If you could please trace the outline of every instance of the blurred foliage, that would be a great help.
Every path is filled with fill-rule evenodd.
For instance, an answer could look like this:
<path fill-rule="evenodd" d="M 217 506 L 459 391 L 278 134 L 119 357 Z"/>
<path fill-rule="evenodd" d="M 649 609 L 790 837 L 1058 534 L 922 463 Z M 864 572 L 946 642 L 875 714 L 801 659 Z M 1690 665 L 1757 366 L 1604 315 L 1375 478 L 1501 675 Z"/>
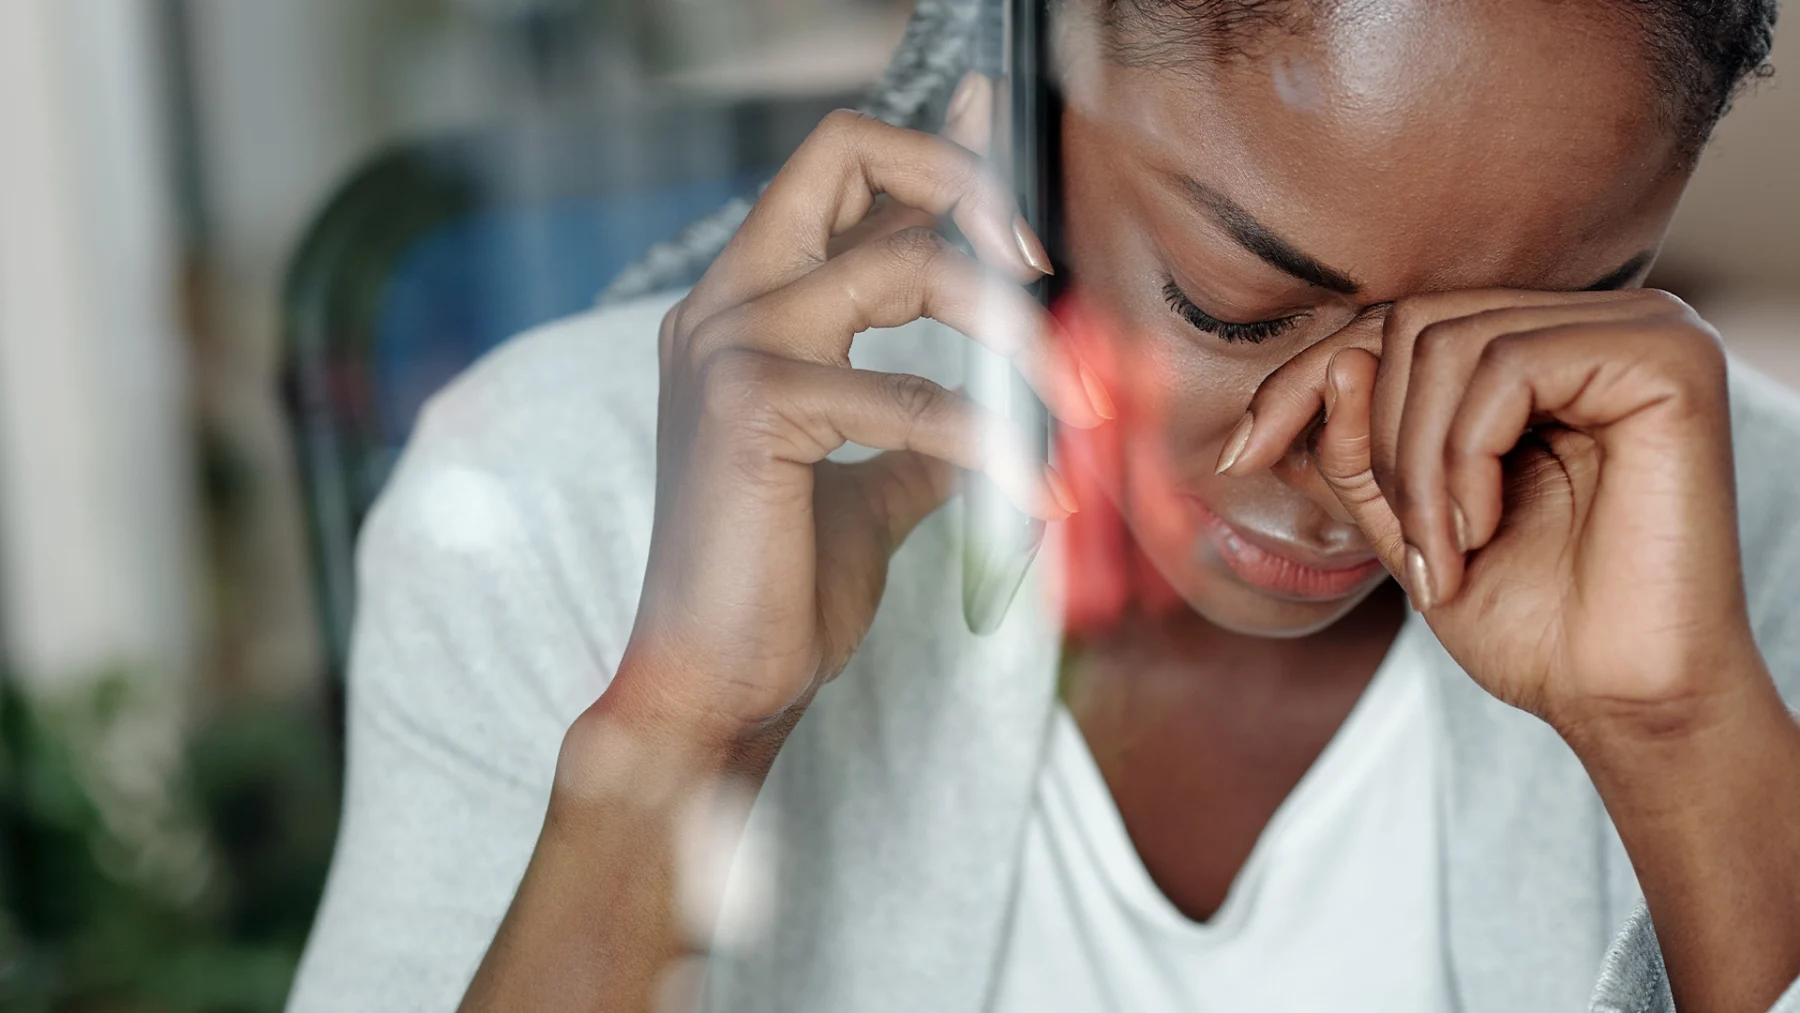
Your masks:
<path fill-rule="evenodd" d="M 156 789 L 153 820 L 119 819 L 117 794 L 108 792 L 95 747 L 132 720 L 133 695 L 127 679 L 107 679 L 75 700 L 51 705 L 21 693 L 10 679 L 0 681 L 0 1009 L 20 1013 L 252 1013 L 281 1010 L 323 884 L 338 817 L 337 750 L 327 722 L 315 707 L 264 703 L 234 705 L 192 726 L 171 773 L 149 779 Z"/>

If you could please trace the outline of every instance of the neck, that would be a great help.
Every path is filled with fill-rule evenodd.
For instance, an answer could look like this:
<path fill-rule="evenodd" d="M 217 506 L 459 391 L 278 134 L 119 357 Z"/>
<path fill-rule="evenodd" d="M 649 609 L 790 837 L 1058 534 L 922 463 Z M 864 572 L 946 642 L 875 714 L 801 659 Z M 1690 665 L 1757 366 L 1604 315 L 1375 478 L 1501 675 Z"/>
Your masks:
<path fill-rule="evenodd" d="M 1343 619 L 1318 632 L 1299 638 L 1276 638 L 1235 632 L 1212 623 L 1191 609 L 1183 608 L 1162 616 L 1133 611 L 1102 635 L 1084 638 L 1069 645 L 1063 696 L 1073 704 L 1085 685 L 1118 678 L 1155 683 L 1166 679 L 1189 687 L 1219 682 L 1263 693 L 1358 693 L 1366 686 L 1404 622 L 1407 605 L 1396 584 L 1383 584 Z"/>

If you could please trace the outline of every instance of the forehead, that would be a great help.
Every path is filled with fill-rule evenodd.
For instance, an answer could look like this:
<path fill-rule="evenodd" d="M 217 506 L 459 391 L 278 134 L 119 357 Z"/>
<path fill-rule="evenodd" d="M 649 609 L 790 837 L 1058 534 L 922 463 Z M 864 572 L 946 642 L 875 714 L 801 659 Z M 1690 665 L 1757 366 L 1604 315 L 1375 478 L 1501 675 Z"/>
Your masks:
<path fill-rule="evenodd" d="M 1560 287 L 1584 284 L 1658 241 L 1684 181 L 1673 141 L 1659 125 L 1649 71 L 1636 37 L 1623 18 L 1597 16 L 1588 4 L 1383 2 L 1342 5 L 1296 32 L 1274 32 L 1241 57 L 1136 66 L 1078 60 L 1070 81 L 1070 103 L 1112 133 L 1126 165 L 1157 175 L 1186 174 L 1230 196 L 1261 220 L 1320 260 L 1365 280 L 1372 294 L 1485 285 Z"/>

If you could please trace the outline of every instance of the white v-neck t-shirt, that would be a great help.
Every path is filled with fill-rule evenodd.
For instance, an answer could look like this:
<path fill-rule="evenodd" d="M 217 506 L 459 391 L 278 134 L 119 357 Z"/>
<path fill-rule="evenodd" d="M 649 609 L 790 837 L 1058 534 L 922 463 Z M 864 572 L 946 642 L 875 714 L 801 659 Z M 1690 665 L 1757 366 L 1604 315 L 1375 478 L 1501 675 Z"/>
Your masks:
<path fill-rule="evenodd" d="M 1124 1013 L 1296 1013 L 1327 1010 L 1420 1013 L 1453 1008 L 1444 934 L 1438 794 L 1441 740 L 1429 700 L 1428 671 L 1416 643 L 1417 616 L 1411 618 L 1345 722 L 1271 819 L 1215 915 L 1206 923 L 1191 922 L 1156 886 L 1134 848 L 1113 798 L 1071 714 L 1059 707 L 1024 840 L 1020 885 L 990 1007 L 993 1013 L 1119 1012 Z"/>

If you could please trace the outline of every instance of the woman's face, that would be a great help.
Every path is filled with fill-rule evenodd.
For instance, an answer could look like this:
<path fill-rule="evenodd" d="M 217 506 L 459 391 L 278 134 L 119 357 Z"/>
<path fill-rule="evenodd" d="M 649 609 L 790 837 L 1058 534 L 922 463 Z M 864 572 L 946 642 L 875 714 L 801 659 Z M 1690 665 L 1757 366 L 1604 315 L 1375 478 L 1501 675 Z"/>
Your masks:
<path fill-rule="evenodd" d="M 1218 64 L 1198 58 L 1132 67 L 1073 42 L 1069 47 L 1065 128 L 1066 252 L 1081 299 L 1109 321 L 1119 359 L 1114 395 L 1122 406 L 1120 507 L 1138 542 L 1166 579 L 1201 615 L 1228 629 L 1274 636 L 1304 636 L 1343 617 L 1387 576 L 1317 476 L 1302 445 L 1274 470 L 1239 479 L 1214 474 L 1221 451 L 1264 377 L 1320 340 L 1378 336 L 1387 304 L 1424 291 L 1493 287 L 1565 290 L 1636 284 L 1647 269 L 1685 182 L 1684 164 L 1657 118 L 1648 72 L 1630 25 L 1560 4 L 1346 4 L 1365 13 L 1257 41 L 1250 56 Z"/>

